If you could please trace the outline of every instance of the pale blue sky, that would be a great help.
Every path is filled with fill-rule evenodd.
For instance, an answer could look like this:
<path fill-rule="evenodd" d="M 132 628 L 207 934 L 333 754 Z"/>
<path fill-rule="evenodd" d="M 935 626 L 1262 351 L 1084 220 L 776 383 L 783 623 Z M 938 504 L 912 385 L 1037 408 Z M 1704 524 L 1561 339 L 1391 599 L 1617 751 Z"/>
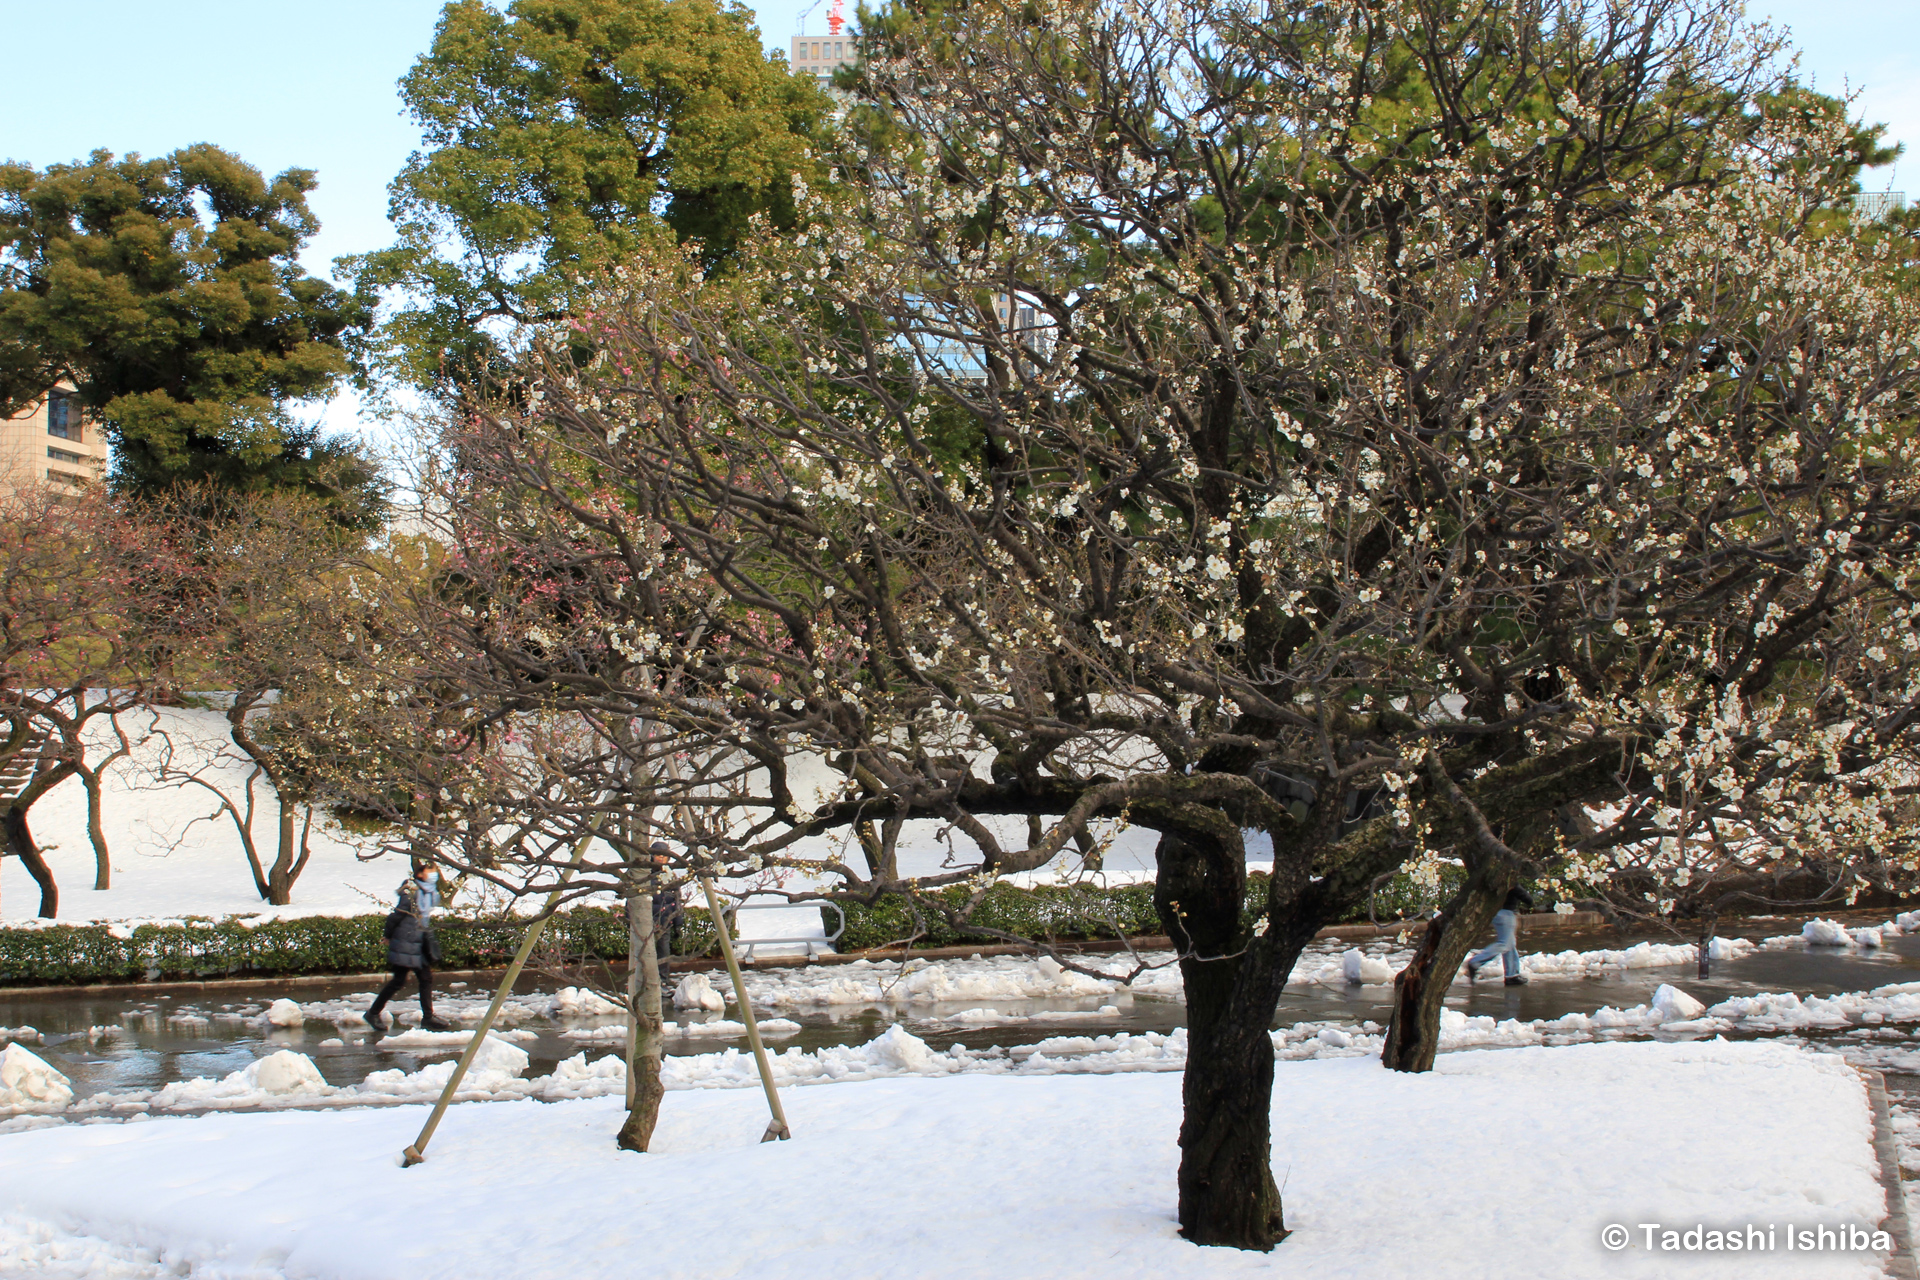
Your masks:
<path fill-rule="evenodd" d="M 440 0 L 338 0 L 312 5 L 273 0 L 69 0 L 0 0 L 0 27 L 9 48 L 6 107 L 0 114 L 0 156 L 39 165 L 79 158 L 95 147 L 155 154 L 201 140 L 227 147 L 269 173 L 296 165 L 317 169 L 321 185 L 311 198 L 323 230 L 305 257 L 311 269 L 325 271 L 336 255 L 379 247 L 388 238 L 384 188 L 417 140 L 400 111 L 394 83 L 429 42 Z M 1911 143 L 1916 154 L 1879 183 L 1901 190 L 1900 170 L 1920 176 L 1920 0 L 1754 0 L 1750 12 L 1773 16 L 1793 29 L 1806 72 L 1830 93 L 1849 83 L 1861 91 L 1860 111 Z M 784 47 L 807 0 L 770 0 L 756 9 L 769 47 Z M 821 0 L 806 26 L 824 33 L 827 0 Z"/>
<path fill-rule="evenodd" d="M 378 248 L 389 240 L 385 187 L 418 139 L 400 110 L 394 83 L 428 45 L 442 0 L 335 0 L 313 5 L 282 0 L 0 0 L 0 26 L 8 52 L 6 104 L 0 112 L 0 157 L 40 165 L 79 159 L 96 147 L 155 155 L 202 140 L 226 147 L 270 174 L 296 165 L 317 170 L 319 186 L 310 199 L 323 228 L 303 257 L 310 270 L 327 274 L 335 256 Z M 1892 137 L 1909 142 L 1913 156 L 1869 180 L 1869 188 L 1901 190 L 1906 172 L 1920 200 L 1920 0 L 1750 0 L 1750 12 L 1788 25 L 1803 53 L 1802 72 L 1825 91 L 1857 90 L 1859 115 L 1890 124 Z M 829 0 L 768 0 L 755 7 L 767 46 L 784 49 L 808 7 L 807 33 L 824 34 Z M 330 428 L 351 428 L 358 408 L 353 395 L 343 394 L 323 414 Z"/>

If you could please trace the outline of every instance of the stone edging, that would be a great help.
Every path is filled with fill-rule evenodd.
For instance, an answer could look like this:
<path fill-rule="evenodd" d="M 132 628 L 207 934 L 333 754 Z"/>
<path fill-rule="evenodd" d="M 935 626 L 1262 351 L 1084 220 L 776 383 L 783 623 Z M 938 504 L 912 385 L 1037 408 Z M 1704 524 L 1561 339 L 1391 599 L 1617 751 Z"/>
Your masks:
<path fill-rule="evenodd" d="M 1916 1265 L 1912 1234 L 1898 1156 L 1898 1148 L 1892 1131 L 1890 1106 L 1882 1073 L 1871 1068 L 1856 1068 L 1866 1084 L 1874 1123 L 1874 1148 L 1880 1168 L 1880 1180 L 1887 1199 L 1888 1213 L 1879 1226 L 1893 1238 L 1894 1250 L 1887 1263 L 1886 1275 L 1894 1280 L 1920 1280 L 1920 1269 Z"/>

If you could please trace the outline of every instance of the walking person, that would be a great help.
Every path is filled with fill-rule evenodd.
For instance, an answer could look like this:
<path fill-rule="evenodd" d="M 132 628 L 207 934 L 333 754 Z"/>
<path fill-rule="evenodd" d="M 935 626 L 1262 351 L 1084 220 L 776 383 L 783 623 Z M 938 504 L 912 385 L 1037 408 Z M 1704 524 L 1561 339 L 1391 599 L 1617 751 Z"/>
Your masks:
<path fill-rule="evenodd" d="M 664 882 L 669 863 L 670 849 L 664 842 L 656 842 L 651 846 L 653 897 L 653 919 L 656 954 L 662 975 L 670 968 L 674 936 L 683 921 L 683 909 L 678 889 Z"/>
<path fill-rule="evenodd" d="M 1466 968 L 1470 983 L 1476 979 L 1478 969 L 1498 955 L 1502 961 L 1506 986 L 1523 985 L 1528 981 L 1520 971 L 1520 961 L 1517 945 L 1517 909 L 1522 906 L 1531 910 L 1535 902 L 1525 890 L 1516 887 L 1509 891 L 1500 910 L 1492 917 L 1496 941 L 1468 958 Z"/>
<path fill-rule="evenodd" d="M 452 1024 L 434 1016 L 431 965 L 439 959 L 438 943 L 432 927 L 431 913 L 439 904 L 439 870 L 429 860 L 416 859 L 411 877 L 401 886 L 394 911 L 388 917 L 383 931 L 387 941 L 387 960 L 392 975 L 364 1017 L 368 1024 L 381 1032 L 388 1028 L 382 1011 L 404 985 L 409 974 L 416 976 L 422 1014 L 421 1029 L 439 1031 L 452 1029 Z"/>

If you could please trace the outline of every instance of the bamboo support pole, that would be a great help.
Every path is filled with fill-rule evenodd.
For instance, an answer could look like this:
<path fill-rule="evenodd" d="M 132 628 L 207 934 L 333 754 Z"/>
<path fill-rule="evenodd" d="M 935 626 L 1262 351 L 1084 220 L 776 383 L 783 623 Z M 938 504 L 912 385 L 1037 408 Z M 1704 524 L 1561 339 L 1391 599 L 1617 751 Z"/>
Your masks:
<path fill-rule="evenodd" d="M 402 1168 L 424 1163 L 426 1147 L 482 1044 L 489 1033 L 507 996 L 511 991 L 532 951 L 542 934 L 568 882 L 579 867 L 596 832 L 590 832 L 577 842 L 571 862 L 563 870 L 559 881 L 548 896 L 541 914 L 529 927 L 488 1008 L 473 1036 L 459 1058 L 454 1070 L 415 1142 L 403 1151 Z"/>
<path fill-rule="evenodd" d="M 703 873 L 700 880 L 705 893 L 723 956 L 733 984 L 749 1044 L 755 1058 L 772 1116 L 761 1141 L 784 1140 L 792 1137 L 771 1071 L 770 1063 L 763 1045 L 732 942 L 712 879 Z"/>

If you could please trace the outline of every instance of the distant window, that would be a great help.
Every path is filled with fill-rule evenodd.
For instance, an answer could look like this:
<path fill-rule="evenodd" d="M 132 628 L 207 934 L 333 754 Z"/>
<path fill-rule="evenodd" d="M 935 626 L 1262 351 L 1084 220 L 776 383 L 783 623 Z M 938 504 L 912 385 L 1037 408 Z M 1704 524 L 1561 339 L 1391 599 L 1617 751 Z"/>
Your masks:
<path fill-rule="evenodd" d="M 821 51 L 819 43 L 814 43 L 811 47 L 811 59 L 818 60 L 821 56 Z"/>
<path fill-rule="evenodd" d="M 79 487 L 87 484 L 87 477 L 80 475 L 56 470 L 49 468 L 46 473 L 48 480 L 57 483 Z"/>
<path fill-rule="evenodd" d="M 56 390 L 50 393 L 48 403 L 48 433 L 53 436 L 76 441 L 82 440 L 81 415 L 77 398 L 70 393 Z"/>
<path fill-rule="evenodd" d="M 833 57 L 837 59 L 843 56 L 842 49 L 843 47 L 842 42 L 836 42 L 833 47 Z"/>
<path fill-rule="evenodd" d="M 48 458 L 53 461 L 71 464 L 81 464 L 85 459 L 79 454 L 49 446 L 47 450 Z"/>

